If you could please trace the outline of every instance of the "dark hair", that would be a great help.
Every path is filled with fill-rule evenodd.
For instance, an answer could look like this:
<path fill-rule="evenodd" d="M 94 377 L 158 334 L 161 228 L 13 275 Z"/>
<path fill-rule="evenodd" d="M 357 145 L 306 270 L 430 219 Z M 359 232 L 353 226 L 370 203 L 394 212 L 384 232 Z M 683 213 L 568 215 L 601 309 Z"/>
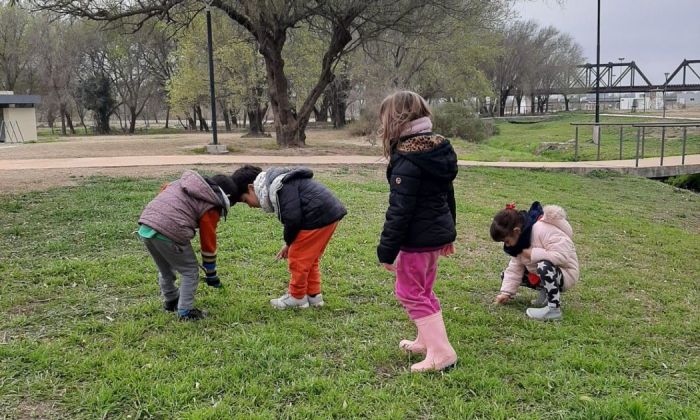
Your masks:
<path fill-rule="evenodd" d="M 236 170 L 232 175 L 231 178 L 237 189 L 237 195 L 234 197 L 232 197 L 232 201 L 240 201 L 242 194 L 246 193 L 248 189 L 248 185 L 253 183 L 258 175 L 263 171 L 260 167 L 250 165 L 246 165 Z"/>
<path fill-rule="evenodd" d="M 522 227 L 523 223 L 523 219 L 519 211 L 508 208 L 500 211 L 494 216 L 490 229 L 490 234 L 493 241 L 500 242 L 504 241 L 506 237 L 510 235 L 516 227 Z"/>
<path fill-rule="evenodd" d="M 239 197 L 238 189 L 236 185 L 233 181 L 231 177 L 226 175 L 221 174 L 217 174 L 209 178 L 209 180 L 218 186 L 225 194 L 229 196 L 231 201 L 231 206 L 236 202 L 232 199 Z"/>

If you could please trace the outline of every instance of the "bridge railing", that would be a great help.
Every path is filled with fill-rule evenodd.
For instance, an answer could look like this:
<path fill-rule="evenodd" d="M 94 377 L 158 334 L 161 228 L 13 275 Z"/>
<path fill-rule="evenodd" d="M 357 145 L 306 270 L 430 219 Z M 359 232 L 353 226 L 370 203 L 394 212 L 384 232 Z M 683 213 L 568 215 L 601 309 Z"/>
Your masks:
<path fill-rule="evenodd" d="M 638 123 L 633 125 L 633 127 L 637 128 L 637 145 L 635 161 L 635 167 L 638 167 L 640 155 L 640 142 L 642 149 L 641 151 L 643 159 L 644 153 L 644 145 L 645 133 L 647 128 L 661 128 L 661 141 L 660 162 L 659 166 L 663 166 L 666 137 L 666 133 L 667 129 L 682 129 L 682 135 L 681 165 L 685 165 L 685 161 L 686 153 L 688 128 L 700 128 L 700 123 Z"/>
<path fill-rule="evenodd" d="M 665 157 L 669 156 L 668 143 L 671 138 L 681 138 L 681 144 L 674 143 L 670 154 L 676 156 L 681 155 L 681 164 L 685 166 L 685 160 L 689 138 L 688 131 L 695 130 L 696 134 L 691 139 L 691 146 L 697 144 L 700 137 L 700 122 L 660 122 L 644 123 L 640 122 L 624 123 L 620 122 L 600 123 L 584 122 L 586 123 L 570 123 L 575 127 L 574 150 L 574 161 L 580 160 L 581 154 L 581 145 L 580 136 L 582 127 L 591 127 L 592 131 L 598 126 L 598 137 L 596 142 L 594 136 L 595 154 L 595 160 L 601 160 L 601 147 L 605 142 L 606 159 L 610 159 L 611 152 L 616 154 L 619 160 L 634 158 L 636 167 L 638 167 L 640 158 L 645 158 L 645 151 L 659 147 L 659 166 L 663 166 Z M 615 146 L 610 146 L 607 140 L 610 135 L 617 137 Z M 636 131 L 633 140 L 629 134 L 630 128 Z M 634 147 L 634 152 L 629 154 L 629 147 Z M 627 154 L 624 153 L 624 146 L 627 142 Z M 612 151 L 610 147 L 614 147 L 618 150 Z M 660 133 L 657 138 L 653 133 Z M 605 137 L 603 128 L 607 131 Z"/>

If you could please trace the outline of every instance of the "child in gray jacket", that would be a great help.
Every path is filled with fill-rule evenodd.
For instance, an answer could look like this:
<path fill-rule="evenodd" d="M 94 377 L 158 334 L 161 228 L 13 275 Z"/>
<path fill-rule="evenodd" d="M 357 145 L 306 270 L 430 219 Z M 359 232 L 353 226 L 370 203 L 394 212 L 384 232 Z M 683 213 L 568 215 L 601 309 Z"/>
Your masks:
<path fill-rule="evenodd" d="M 197 320 L 206 316 L 206 312 L 194 308 L 194 296 L 199 280 L 199 265 L 191 244 L 195 231 L 199 228 L 202 259 L 208 286 L 221 287 L 221 283 L 216 271 L 216 228 L 221 217 L 225 219 L 231 204 L 231 196 L 237 196 L 237 189 L 231 178 L 225 175 L 216 175 L 210 178 L 203 177 L 196 172 L 189 170 L 184 172 L 180 179 L 164 186 L 161 191 L 144 209 L 139 219 L 139 235 L 153 259 L 158 269 L 158 281 L 164 301 L 164 309 L 168 311 L 176 311 L 181 320 Z M 177 271 L 181 276 L 180 289 L 175 284 Z"/>

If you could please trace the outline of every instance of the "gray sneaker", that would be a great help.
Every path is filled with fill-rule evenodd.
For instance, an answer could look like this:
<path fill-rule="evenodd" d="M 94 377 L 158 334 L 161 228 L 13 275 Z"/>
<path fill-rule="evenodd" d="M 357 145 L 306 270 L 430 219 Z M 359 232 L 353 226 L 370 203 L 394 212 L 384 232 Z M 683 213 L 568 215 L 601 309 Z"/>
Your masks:
<path fill-rule="evenodd" d="M 531 318 L 536 320 L 547 321 L 557 321 L 562 319 L 562 315 L 561 308 L 552 308 L 547 306 L 540 308 L 528 308 L 526 311 L 527 316 Z"/>
<path fill-rule="evenodd" d="M 534 306 L 540 307 L 547 304 L 548 303 L 547 298 L 547 292 L 544 288 L 541 288 L 537 289 L 538 293 L 538 297 L 535 299 L 531 300 L 531 304 Z"/>
<path fill-rule="evenodd" d="M 315 296 L 316 297 L 309 296 L 307 295 L 309 305 L 313 307 L 320 307 L 324 305 L 325 303 L 323 299 L 323 295 L 320 293 Z"/>
<path fill-rule="evenodd" d="M 279 298 L 270 300 L 270 304 L 275 308 L 283 310 L 289 308 L 309 308 L 309 303 L 307 295 L 300 299 L 296 298 L 286 293 Z"/>

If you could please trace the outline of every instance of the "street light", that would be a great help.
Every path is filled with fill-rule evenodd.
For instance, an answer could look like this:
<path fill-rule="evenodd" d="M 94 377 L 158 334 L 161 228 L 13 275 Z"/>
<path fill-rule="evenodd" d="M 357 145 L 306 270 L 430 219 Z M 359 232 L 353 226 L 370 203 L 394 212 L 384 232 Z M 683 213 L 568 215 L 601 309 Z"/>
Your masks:
<path fill-rule="evenodd" d="M 666 117 L 666 106 L 665 95 L 668 82 L 668 78 L 669 74 L 668 72 L 665 73 L 665 81 L 664 86 L 662 99 L 663 101 L 663 119 L 667 118 Z"/>
<path fill-rule="evenodd" d="M 597 0 L 597 43 L 596 66 L 596 90 L 595 121 L 596 124 L 600 123 L 599 108 L 599 91 L 600 69 L 600 0 Z M 597 139 L 597 135 L 593 135 Z M 598 126 L 594 126 L 597 128 Z"/>
<path fill-rule="evenodd" d="M 204 0 L 206 7 L 207 38 L 208 46 L 208 62 L 209 72 L 210 92 L 212 119 L 212 145 L 218 145 L 217 132 L 216 109 L 215 84 L 214 75 L 213 52 L 212 30 L 211 15 L 211 4 L 213 0 Z"/>
<path fill-rule="evenodd" d="M 600 120 L 599 92 L 600 88 L 599 84 L 600 80 L 600 4 L 600 0 L 597 0 L 597 41 L 596 64 L 596 75 L 595 98 L 595 123 L 593 127 L 593 141 L 595 144 L 599 144 L 600 128 L 599 124 Z"/>

